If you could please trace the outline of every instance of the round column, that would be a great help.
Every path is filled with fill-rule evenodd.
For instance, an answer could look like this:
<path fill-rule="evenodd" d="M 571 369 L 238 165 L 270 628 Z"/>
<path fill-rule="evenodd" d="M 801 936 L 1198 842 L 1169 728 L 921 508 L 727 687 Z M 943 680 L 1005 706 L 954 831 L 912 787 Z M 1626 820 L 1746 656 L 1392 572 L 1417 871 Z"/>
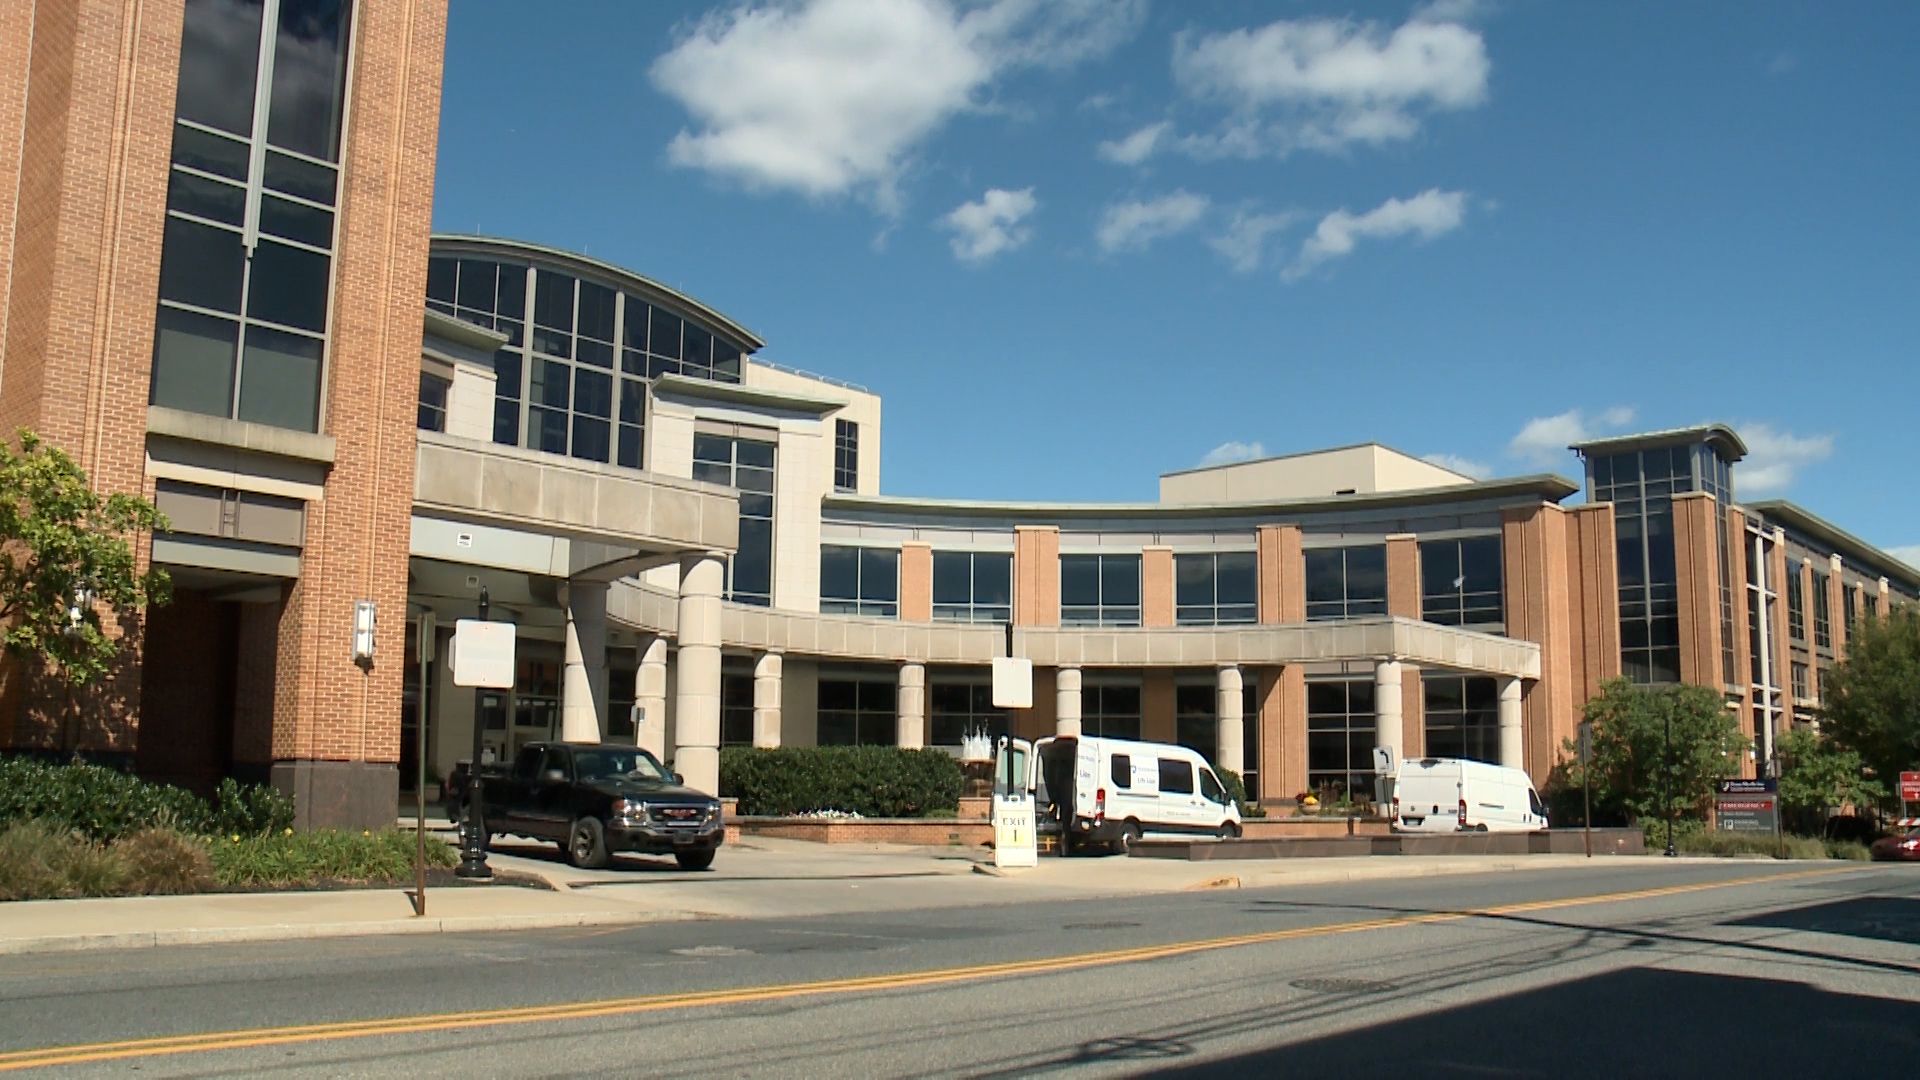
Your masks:
<path fill-rule="evenodd" d="M 1497 712 L 1499 757 L 1501 766 L 1525 769 L 1525 761 L 1522 718 L 1522 684 L 1518 678 L 1499 679 Z"/>
<path fill-rule="evenodd" d="M 1403 733 L 1402 665 L 1397 661 L 1388 660 L 1377 662 L 1375 670 L 1375 747 L 1389 747 L 1397 759 L 1400 754 L 1399 740 Z M 1380 783 L 1374 797 L 1384 802 L 1386 784 Z"/>
<path fill-rule="evenodd" d="M 724 582 L 724 558 L 715 552 L 683 557 L 677 611 L 676 683 L 674 700 L 675 740 L 674 766 L 690 787 L 711 794 L 718 794 L 718 752 L 721 710 L 720 597 Z"/>
<path fill-rule="evenodd" d="M 634 700 L 639 713 L 636 744 L 663 761 L 668 757 L 666 735 L 668 642 L 662 635 L 651 635 L 640 648 L 635 677 Z"/>
<path fill-rule="evenodd" d="M 606 604 L 608 584 L 599 582 L 571 582 L 562 587 L 562 599 L 566 612 L 561 709 L 561 731 L 563 739 L 570 742 L 597 743 L 601 741 L 607 707 L 606 634 Z"/>
<path fill-rule="evenodd" d="M 781 704 L 783 665 L 782 655 L 778 652 L 765 652 L 756 657 L 754 672 L 754 689 L 753 744 L 756 748 L 771 749 L 781 746 Z"/>
<path fill-rule="evenodd" d="M 1216 754 L 1214 764 L 1217 768 L 1231 771 L 1238 775 L 1244 773 L 1243 675 L 1236 665 L 1222 665 L 1217 672 L 1216 705 Z"/>
<path fill-rule="evenodd" d="M 926 736 L 925 689 L 925 667 L 922 663 L 908 662 L 900 665 L 898 673 L 897 704 L 897 728 L 896 745 L 902 749 L 924 749 Z"/>
<path fill-rule="evenodd" d="M 1060 667 L 1056 673 L 1056 737 L 1080 736 L 1082 729 L 1082 671 L 1077 667 Z"/>

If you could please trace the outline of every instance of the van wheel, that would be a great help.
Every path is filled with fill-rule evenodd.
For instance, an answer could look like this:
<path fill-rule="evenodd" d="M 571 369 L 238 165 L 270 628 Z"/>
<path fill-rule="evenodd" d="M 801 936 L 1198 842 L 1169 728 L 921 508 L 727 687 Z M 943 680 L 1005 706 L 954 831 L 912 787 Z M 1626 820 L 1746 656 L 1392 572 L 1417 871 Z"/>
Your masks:
<path fill-rule="evenodd" d="M 1137 821 L 1129 821 L 1123 826 L 1118 843 L 1119 851 L 1124 854 L 1129 854 L 1142 839 L 1142 829 Z"/>
<path fill-rule="evenodd" d="M 604 829 L 599 820 L 592 817 L 582 817 L 574 822 L 570 830 L 567 855 L 570 864 L 579 868 L 600 868 L 606 866 L 609 860 L 604 837 Z"/>
<path fill-rule="evenodd" d="M 1216 835 L 1222 840 L 1238 839 L 1243 834 L 1240 826 L 1230 822 L 1223 822 L 1216 831 Z"/>

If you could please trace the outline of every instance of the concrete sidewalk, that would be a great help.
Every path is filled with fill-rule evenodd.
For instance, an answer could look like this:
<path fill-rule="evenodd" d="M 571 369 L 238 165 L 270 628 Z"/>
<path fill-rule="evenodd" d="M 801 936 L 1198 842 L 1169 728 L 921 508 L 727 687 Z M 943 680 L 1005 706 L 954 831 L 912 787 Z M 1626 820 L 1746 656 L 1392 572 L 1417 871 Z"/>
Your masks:
<path fill-rule="evenodd" d="M 1044 858 L 1032 869 L 992 871 L 987 851 L 810 843 L 757 838 L 725 846 L 711 871 L 685 873 L 668 860 L 622 856 L 607 870 L 583 871 L 567 866 L 553 845 L 502 841 L 489 856 L 492 868 L 542 878 L 551 889 L 504 885 L 428 888 L 427 914 L 417 918 L 404 888 L 17 902 L 0 905 L 0 954 L 408 933 L 432 933 L 633 924 L 704 918 L 786 917 L 1088 899 L 1214 888 L 1248 888 L 1432 875 L 1692 862 L 1621 857 L 1586 859 L 1576 856 L 1482 856 L 1304 859 L 1206 864 L 1130 858 Z"/>

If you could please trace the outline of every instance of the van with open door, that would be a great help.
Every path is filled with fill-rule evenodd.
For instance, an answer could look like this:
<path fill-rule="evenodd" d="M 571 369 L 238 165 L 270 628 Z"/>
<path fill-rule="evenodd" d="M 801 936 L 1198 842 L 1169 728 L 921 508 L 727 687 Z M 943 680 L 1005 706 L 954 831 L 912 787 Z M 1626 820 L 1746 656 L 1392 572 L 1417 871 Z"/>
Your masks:
<path fill-rule="evenodd" d="M 1428 758 L 1403 761 L 1396 777 L 1391 808 L 1391 826 L 1395 832 L 1422 833 L 1491 832 L 1527 832 L 1548 829 L 1547 813 L 1526 771 L 1463 759 Z"/>
<path fill-rule="evenodd" d="M 1206 759 L 1194 750 L 1179 745 L 1095 737 L 1062 736 L 1033 741 L 1009 740 L 1002 748 L 997 773 L 1025 776 L 1026 790 L 1033 794 L 1039 834 L 1059 836 L 1063 850 L 1091 846 L 1127 847 L 1147 835 L 1209 835 L 1224 838 L 1239 837 L 1242 827 L 1239 809 Z"/>

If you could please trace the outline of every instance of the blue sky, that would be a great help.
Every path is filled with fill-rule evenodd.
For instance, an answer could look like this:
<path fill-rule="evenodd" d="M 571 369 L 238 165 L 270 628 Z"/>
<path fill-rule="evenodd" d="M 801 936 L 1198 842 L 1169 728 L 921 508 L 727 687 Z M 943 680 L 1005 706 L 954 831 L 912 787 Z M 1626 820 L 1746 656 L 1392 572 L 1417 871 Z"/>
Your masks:
<path fill-rule="evenodd" d="M 1920 504 L 1910 497 L 1920 331 L 1920 128 L 1909 116 L 1920 95 L 1920 5 L 1861 2 L 1837 19 L 1815 4 L 1563 4 L 1529 0 L 1441 0 L 1419 5 L 1088 0 L 831 0 L 716 5 L 459 0 L 448 27 L 435 228 L 509 236 L 585 252 L 670 284 L 735 317 L 769 342 L 761 357 L 861 383 L 884 396 L 883 490 L 891 494 L 1012 499 L 1151 500 L 1158 474 L 1234 454 L 1279 453 L 1372 440 L 1493 476 L 1575 469 L 1572 438 L 1717 420 L 1736 424 L 1754 452 L 1735 474 L 1739 498 L 1785 497 L 1920 563 Z"/>

